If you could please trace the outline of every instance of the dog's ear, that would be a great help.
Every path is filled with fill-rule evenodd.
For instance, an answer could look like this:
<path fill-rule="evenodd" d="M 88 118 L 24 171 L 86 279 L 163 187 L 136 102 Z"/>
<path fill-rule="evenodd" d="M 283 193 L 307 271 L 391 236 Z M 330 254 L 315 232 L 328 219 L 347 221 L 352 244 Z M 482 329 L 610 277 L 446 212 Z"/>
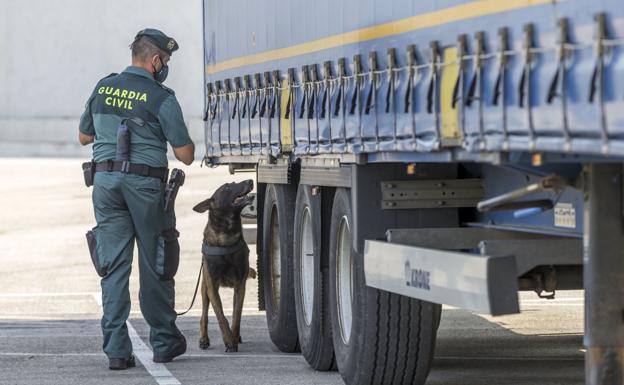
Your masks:
<path fill-rule="evenodd" d="M 194 207 L 193 208 L 194 211 L 199 213 L 203 213 L 212 208 L 213 200 L 214 199 L 210 198 L 199 203 Z"/>

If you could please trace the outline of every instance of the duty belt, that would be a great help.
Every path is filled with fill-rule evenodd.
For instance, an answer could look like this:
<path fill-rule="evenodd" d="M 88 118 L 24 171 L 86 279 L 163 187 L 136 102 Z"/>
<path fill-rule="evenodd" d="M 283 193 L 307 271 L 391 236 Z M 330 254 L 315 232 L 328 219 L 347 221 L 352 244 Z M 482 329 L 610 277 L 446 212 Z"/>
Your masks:
<path fill-rule="evenodd" d="M 142 164 L 135 164 L 124 161 L 119 161 L 107 160 L 109 161 L 100 162 L 95 164 L 95 172 L 101 172 L 120 171 L 125 173 L 156 178 L 164 182 L 166 182 L 168 174 L 168 169 L 164 167 L 153 167 Z"/>

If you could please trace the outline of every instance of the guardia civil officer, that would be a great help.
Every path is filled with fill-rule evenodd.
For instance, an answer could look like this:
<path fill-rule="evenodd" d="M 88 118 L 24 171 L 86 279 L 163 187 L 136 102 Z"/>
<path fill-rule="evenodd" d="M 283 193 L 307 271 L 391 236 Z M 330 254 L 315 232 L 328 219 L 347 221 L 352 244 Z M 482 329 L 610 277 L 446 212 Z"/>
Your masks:
<path fill-rule="evenodd" d="M 133 64 L 118 74 L 112 74 L 98 82 L 86 105 L 79 127 L 79 140 L 82 145 L 93 143 L 93 204 L 97 224 L 92 233 L 94 245 L 92 256 L 101 279 L 103 314 L 101 324 L 103 335 L 103 349 L 109 359 L 109 369 L 124 369 L 135 366 L 133 351 L 126 324 L 130 309 L 128 286 L 135 240 L 139 251 L 140 292 L 139 297 L 141 311 L 150 328 L 150 339 L 154 362 L 169 362 L 186 351 L 186 340 L 176 325 L 176 313 L 174 309 L 174 277 L 179 260 L 178 234 L 175 228 L 175 217 L 164 212 L 163 191 L 167 176 L 167 142 L 171 144 L 175 157 L 187 165 L 191 164 L 194 158 L 194 147 L 183 119 L 181 109 L 173 91 L 163 85 L 168 73 L 168 63 L 173 52 L 179 48 L 177 42 L 158 30 L 145 28 L 137 34 L 131 46 Z"/>

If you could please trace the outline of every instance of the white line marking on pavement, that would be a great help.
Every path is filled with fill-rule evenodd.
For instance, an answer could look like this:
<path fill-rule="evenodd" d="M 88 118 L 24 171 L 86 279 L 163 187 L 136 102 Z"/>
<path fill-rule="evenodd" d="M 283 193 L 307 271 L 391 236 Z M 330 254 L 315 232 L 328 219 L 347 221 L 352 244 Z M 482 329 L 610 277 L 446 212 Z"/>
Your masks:
<path fill-rule="evenodd" d="M 152 356 L 153 354 L 149 347 L 143 342 L 134 328 L 131 323 L 127 321 L 128 332 L 133 345 L 133 350 L 135 355 L 145 368 L 156 381 L 160 385 L 182 385 L 169 371 L 164 364 L 156 363 L 152 362 Z"/>
<path fill-rule="evenodd" d="M 569 298 L 563 297 L 565 298 L 556 298 L 552 300 L 544 299 L 528 299 L 520 300 L 520 303 L 548 303 L 569 302 L 584 302 L 584 298 Z"/>
<path fill-rule="evenodd" d="M 571 298 L 565 297 L 551 300 L 543 299 L 520 299 L 519 303 L 521 307 L 547 307 L 551 306 L 556 307 L 580 307 L 584 306 L 584 298 Z M 443 305 L 443 310 L 466 310 L 461 308 L 460 308 L 449 305 Z"/>
<path fill-rule="evenodd" d="M 142 340 L 130 322 L 126 320 L 129 336 L 133 345 L 133 352 L 135 356 L 143 365 L 148 372 L 156 381 L 160 385 L 182 385 L 171 373 L 165 366 L 164 364 L 156 363 L 152 361 L 153 352 L 151 350 Z M 96 292 L 93 296 L 98 305 L 102 306 L 101 294 Z"/>
<path fill-rule="evenodd" d="M 0 352 L 0 356 L 25 356 L 46 357 L 50 356 L 51 357 L 74 356 L 104 356 L 104 353 L 39 353 L 17 352 Z"/>
<path fill-rule="evenodd" d="M 0 320 L 5 321 L 13 320 L 28 321 L 58 321 L 75 320 L 75 317 L 67 316 L 67 314 L 52 314 L 44 316 L 34 315 L 29 314 L 11 315 L 4 315 L 0 314 Z"/>
<path fill-rule="evenodd" d="M 483 356 L 435 356 L 434 360 L 444 359 L 465 361 L 468 360 L 480 360 L 503 361 L 546 361 L 544 362 L 553 361 L 584 361 L 584 357 L 528 357 L 524 356 L 520 357 L 505 357 Z"/>
<path fill-rule="evenodd" d="M 243 316 L 252 316 L 265 315 L 265 311 L 260 311 L 255 308 L 243 308 Z M 187 313 L 183 316 L 178 316 L 178 318 L 184 317 L 190 315 L 201 315 L 201 309 L 192 309 Z M 139 310 L 135 310 L 130 312 L 131 315 L 138 315 L 143 314 Z M 234 310 L 231 308 L 224 308 L 223 310 L 226 315 L 230 313 Z M 209 315 L 216 316 L 211 306 L 209 309 Z"/>
<path fill-rule="evenodd" d="M 522 304 L 521 302 L 520 306 L 533 307 L 563 307 L 583 307 L 585 303 L 543 303 L 545 304 L 536 303 Z"/>
<path fill-rule="evenodd" d="M 46 293 L 44 292 L 34 293 L 0 293 L 0 299 L 7 298 L 35 298 L 46 297 L 44 298 L 53 297 L 77 297 L 86 296 L 95 297 L 101 307 L 101 299 L 100 301 L 101 293 L 99 292 L 54 292 Z M 254 307 L 249 308 L 243 308 L 243 315 L 264 315 L 266 311 L 260 311 Z M 201 313 L 201 308 L 193 308 L 186 314 L 193 315 L 193 314 L 200 315 Z M 233 308 L 223 308 L 224 313 L 229 313 L 233 311 Z M 138 314 L 143 314 L 138 310 L 134 310 L 129 313 L 133 315 Z M 214 312 L 212 308 L 209 308 L 209 314 L 214 316 Z"/>
<path fill-rule="evenodd" d="M 93 293 L 92 296 L 94 300 L 95 300 L 98 305 L 98 306 L 102 307 L 102 297 L 101 293 Z"/>
<path fill-rule="evenodd" d="M 35 298 L 40 297 L 65 297 L 86 296 L 94 296 L 99 295 L 99 292 L 73 292 L 69 293 L 65 292 L 60 292 L 54 293 L 56 292 L 47 293 L 6 293 L 0 294 L 0 298 L 16 298 L 31 297 Z"/>

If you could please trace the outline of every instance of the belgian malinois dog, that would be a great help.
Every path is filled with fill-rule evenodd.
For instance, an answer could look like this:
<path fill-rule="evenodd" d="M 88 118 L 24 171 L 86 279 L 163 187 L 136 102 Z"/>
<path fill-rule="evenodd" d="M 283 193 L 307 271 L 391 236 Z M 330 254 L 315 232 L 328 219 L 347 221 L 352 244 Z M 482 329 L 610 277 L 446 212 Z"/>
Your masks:
<path fill-rule="evenodd" d="M 218 320 L 226 352 L 238 352 L 238 344 L 242 342 L 240 335 L 240 326 L 247 279 L 256 277 L 256 272 L 249 267 L 249 250 L 243 238 L 243 230 L 241 218 L 241 211 L 254 200 L 249 194 L 253 188 L 253 180 L 247 180 L 243 182 L 224 184 L 208 199 L 196 205 L 193 210 L 200 213 L 209 212 L 207 225 L 204 230 L 202 251 L 203 265 L 203 277 L 201 289 L 202 297 L 202 313 L 200 321 L 200 334 L 199 347 L 206 350 L 210 345 L 208 333 L 208 308 L 211 303 Z M 231 330 L 224 313 L 219 291 L 221 286 L 234 288 L 232 325 Z"/>

